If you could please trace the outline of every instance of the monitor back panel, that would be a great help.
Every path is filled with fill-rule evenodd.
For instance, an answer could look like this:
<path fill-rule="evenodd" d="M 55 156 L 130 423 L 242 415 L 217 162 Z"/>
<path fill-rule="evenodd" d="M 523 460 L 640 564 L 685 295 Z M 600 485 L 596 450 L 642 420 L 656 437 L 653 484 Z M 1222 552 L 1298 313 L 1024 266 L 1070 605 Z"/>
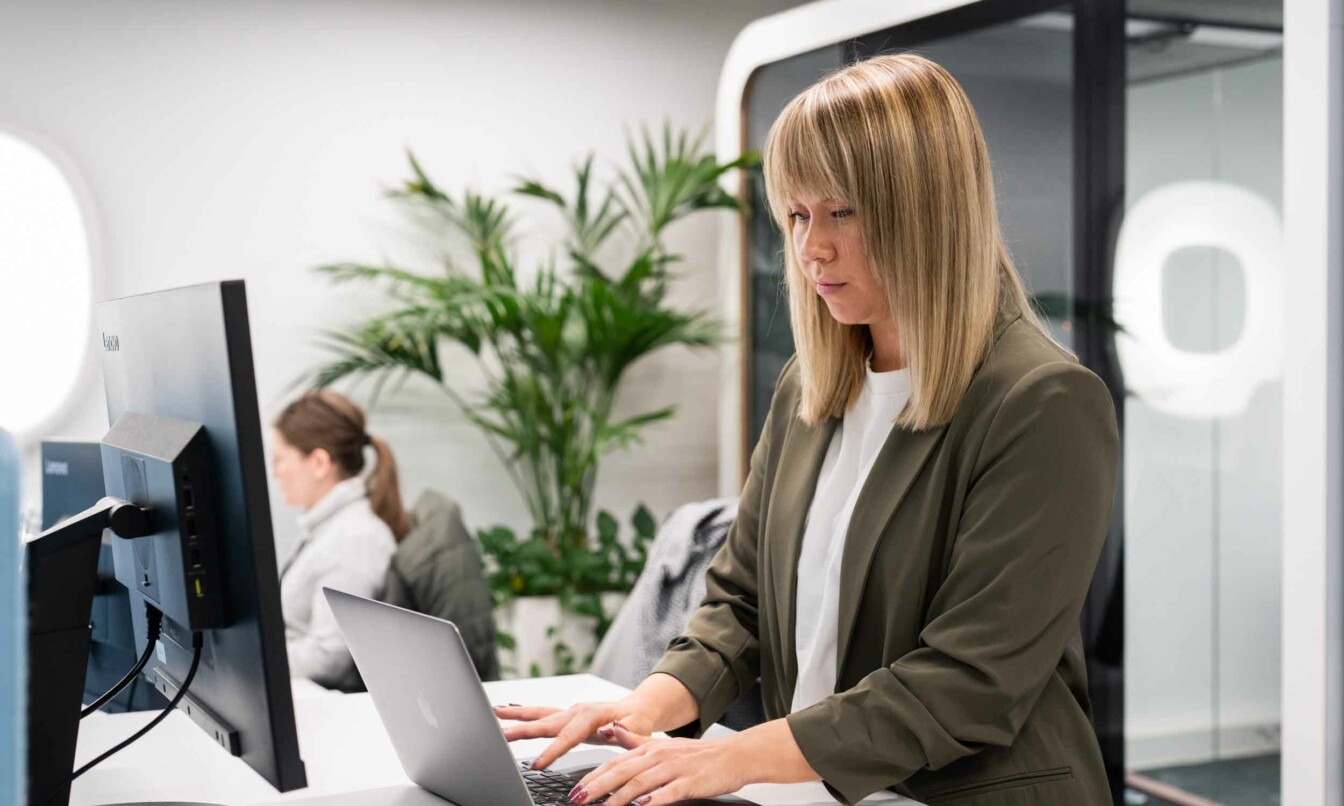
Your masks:
<path fill-rule="evenodd" d="M 168 417 L 203 424 L 209 443 L 212 489 L 198 494 L 213 494 L 226 600 L 226 627 L 209 632 L 191 695 L 238 732 L 242 759 L 282 792 L 307 785 L 297 741 L 282 618 L 245 293 L 240 280 L 171 290 L 99 303 L 97 316 L 109 417 L 113 424 L 129 411 Z M 189 633 L 165 618 L 161 649 L 153 663 L 178 682 L 185 677 L 191 658 Z M 143 646 L 143 607 L 132 606 L 138 648 Z"/>

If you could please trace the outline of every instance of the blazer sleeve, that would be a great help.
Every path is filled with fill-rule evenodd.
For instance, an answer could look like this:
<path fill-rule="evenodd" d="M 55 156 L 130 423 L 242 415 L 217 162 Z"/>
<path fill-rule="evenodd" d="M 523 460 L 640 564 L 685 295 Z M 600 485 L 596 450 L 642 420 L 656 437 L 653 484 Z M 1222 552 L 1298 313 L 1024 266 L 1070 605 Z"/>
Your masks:
<path fill-rule="evenodd" d="M 698 737 L 721 717 L 730 705 L 758 679 L 760 672 L 758 573 L 758 537 L 775 407 L 772 403 L 761 436 L 754 449 L 736 517 L 721 548 L 706 572 L 706 594 L 684 632 L 676 638 L 652 672 L 674 676 L 689 690 L 699 707 L 697 721 L 667 732 L 673 736 Z M 784 366 L 776 390 L 795 361 L 792 357 Z"/>
<path fill-rule="evenodd" d="M 1017 381 L 992 418 L 971 476 L 946 576 L 934 595 L 918 647 L 887 667 L 873 671 L 852 688 L 786 717 L 802 753 L 832 791 L 849 804 L 902 781 L 922 768 L 937 769 L 988 746 L 1011 745 L 1078 628 L 1081 610 L 1111 519 L 1118 470 L 1119 442 L 1113 402 L 1104 382 L 1078 364 L 1058 362 L 1039 367 Z"/>

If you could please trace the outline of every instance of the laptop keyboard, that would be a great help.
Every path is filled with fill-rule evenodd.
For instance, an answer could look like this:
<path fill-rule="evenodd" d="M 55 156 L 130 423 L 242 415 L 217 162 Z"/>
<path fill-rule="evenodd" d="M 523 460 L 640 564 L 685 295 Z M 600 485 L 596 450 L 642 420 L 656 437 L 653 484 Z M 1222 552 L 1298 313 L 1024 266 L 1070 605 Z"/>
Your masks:
<path fill-rule="evenodd" d="M 570 806 L 568 795 L 579 782 L 580 778 L 565 774 L 546 770 L 535 771 L 530 769 L 527 762 L 520 762 L 520 770 L 535 806 Z M 608 798 L 604 796 L 591 802 L 597 804 L 604 803 Z"/>

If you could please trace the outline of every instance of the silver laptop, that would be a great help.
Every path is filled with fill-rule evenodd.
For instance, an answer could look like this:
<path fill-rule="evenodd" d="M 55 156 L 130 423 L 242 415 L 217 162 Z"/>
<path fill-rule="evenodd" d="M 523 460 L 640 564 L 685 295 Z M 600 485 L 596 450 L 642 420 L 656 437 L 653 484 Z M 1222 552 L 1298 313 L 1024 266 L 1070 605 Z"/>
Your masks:
<path fill-rule="evenodd" d="M 547 771 L 531 771 L 513 756 L 457 628 L 451 622 L 324 587 L 326 597 L 405 772 L 416 785 L 459 806 L 569 806 L 567 795 L 580 778 L 615 753 L 601 750 L 570 754 Z M 748 803 L 737 797 L 681 802 L 687 804 Z"/>

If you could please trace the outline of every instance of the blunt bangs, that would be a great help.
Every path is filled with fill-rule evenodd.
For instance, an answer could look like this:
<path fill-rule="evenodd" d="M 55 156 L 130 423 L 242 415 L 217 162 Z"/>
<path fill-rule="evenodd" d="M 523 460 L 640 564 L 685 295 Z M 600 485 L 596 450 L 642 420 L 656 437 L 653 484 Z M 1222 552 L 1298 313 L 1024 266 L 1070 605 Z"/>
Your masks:
<path fill-rule="evenodd" d="M 815 90 L 796 97 L 785 109 L 770 130 L 764 150 L 764 169 L 767 197 L 772 213 L 781 229 L 788 232 L 790 201 L 807 198 L 824 199 L 851 199 L 854 185 L 850 162 L 845 156 L 849 146 L 831 121 L 827 101 Z"/>

